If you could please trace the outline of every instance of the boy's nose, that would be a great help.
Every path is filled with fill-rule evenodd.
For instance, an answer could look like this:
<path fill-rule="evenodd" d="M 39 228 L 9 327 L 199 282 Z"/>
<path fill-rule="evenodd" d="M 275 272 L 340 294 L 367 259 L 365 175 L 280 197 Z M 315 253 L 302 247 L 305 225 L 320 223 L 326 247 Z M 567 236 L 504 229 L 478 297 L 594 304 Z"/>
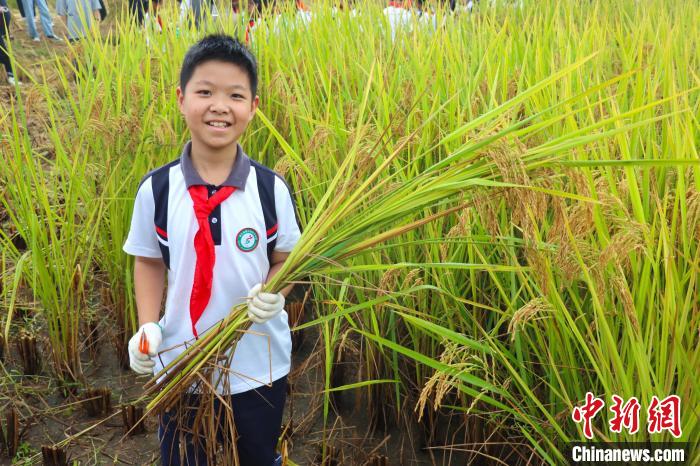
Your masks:
<path fill-rule="evenodd" d="M 224 102 L 218 99 L 215 99 L 211 102 L 210 109 L 212 112 L 223 113 L 227 113 L 228 111 L 228 106 L 224 104 Z"/>

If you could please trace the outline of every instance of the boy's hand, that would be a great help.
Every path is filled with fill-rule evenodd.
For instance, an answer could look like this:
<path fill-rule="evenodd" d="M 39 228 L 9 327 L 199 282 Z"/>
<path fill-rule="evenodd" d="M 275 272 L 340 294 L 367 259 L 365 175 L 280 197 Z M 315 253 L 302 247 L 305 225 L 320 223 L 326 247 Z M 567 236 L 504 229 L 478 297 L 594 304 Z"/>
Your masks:
<path fill-rule="evenodd" d="M 249 298 L 248 305 L 248 316 L 251 321 L 260 324 L 264 323 L 277 315 L 283 310 L 285 302 L 285 297 L 280 293 L 269 293 L 261 292 L 262 284 L 257 284 L 248 293 Z"/>
<path fill-rule="evenodd" d="M 162 332 L 160 326 L 154 322 L 148 322 L 140 327 L 140 328 L 132 337 L 129 342 L 128 347 L 131 369 L 140 374 L 152 374 L 155 363 L 150 358 L 156 355 L 159 347 L 162 341 Z"/>

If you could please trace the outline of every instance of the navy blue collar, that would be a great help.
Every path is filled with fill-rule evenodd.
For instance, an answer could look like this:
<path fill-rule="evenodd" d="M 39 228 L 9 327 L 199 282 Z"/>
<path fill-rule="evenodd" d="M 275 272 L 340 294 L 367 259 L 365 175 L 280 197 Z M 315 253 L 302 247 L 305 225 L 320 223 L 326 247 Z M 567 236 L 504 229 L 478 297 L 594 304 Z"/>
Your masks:
<path fill-rule="evenodd" d="M 244 190 L 248 176 L 250 172 L 250 159 L 243 151 L 241 146 L 237 143 L 237 155 L 232 169 L 227 178 L 220 186 L 227 186 L 234 187 L 240 190 Z M 204 181 L 194 167 L 191 158 L 191 141 L 188 141 L 184 147 L 181 156 L 181 165 L 187 189 L 195 185 L 201 185 L 208 186 L 209 184 Z"/>

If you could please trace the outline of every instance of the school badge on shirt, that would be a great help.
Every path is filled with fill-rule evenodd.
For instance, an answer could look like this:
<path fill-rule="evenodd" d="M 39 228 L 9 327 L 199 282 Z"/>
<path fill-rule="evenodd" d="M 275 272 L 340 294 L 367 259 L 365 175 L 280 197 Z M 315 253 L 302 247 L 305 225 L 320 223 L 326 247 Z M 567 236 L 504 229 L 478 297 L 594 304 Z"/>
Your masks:
<path fill-rule="evenodd" d="M 239 249 L 243 252 L 249 252 L 255 249 L 259 242 L 259 236 L 256 230 L 252 228 L 243 228 L 237 235 L 236 240 L 236 244 Z"/>

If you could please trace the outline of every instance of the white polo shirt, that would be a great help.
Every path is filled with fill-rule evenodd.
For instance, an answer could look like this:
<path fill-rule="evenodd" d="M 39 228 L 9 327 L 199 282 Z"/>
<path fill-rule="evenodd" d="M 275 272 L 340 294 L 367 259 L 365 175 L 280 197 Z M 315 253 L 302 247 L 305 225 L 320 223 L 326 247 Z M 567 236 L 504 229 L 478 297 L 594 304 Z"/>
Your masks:
<path fill-rule="evenodd" d="M 163 329 L 163 341 L 155 361 L 155 371 L 161 370 L 194 341 L 189 310 L 196 258 L 194 247 L 194 239 L 198 226 L 188 188 L 193 185 L 208 185 L 210 197 L 217 188 L 204 182 L 193 167 L 190 155 L 191 145 L 188 141 L 179 159 L 151 172 L 143 179 L 136 196 L 130 231 L 122 249 L 128 254 L 152 258 L 163 258 L 159 241 L 168 249 L 169 259 L 165 312 L 160 322 Z M 216 253 L 210 301 L 195 326 L 200 335 L 229 315 L 234 305 L 244 302 L 249 290 L 266 279 L 269 269 L 266 228 L 257 183 L 258 170 L 270 170 L 258 164 L 253 164 L 238 145 L 238 154 L 232 171 L 222 186 L 232 186 L 237 189 L 213 211 L 209 218 Z M 272 382 L 286 375 L 290 371 L 291 342 L 287 313 L 283 311 L 276 317 L 263 324 L 253 324 L 237 345 L 233 354 L 228 379 L 230 393 L 240 393 Z M 276 174 L 274 186 L 277 222 L 275 251 L 290 252 L 300 237 L 291 194 L 283 179 Z M 154 224 L 155 202 L 153 192 L 154 176 L 159 173 L 167 182 L 167 233 Z"/>

